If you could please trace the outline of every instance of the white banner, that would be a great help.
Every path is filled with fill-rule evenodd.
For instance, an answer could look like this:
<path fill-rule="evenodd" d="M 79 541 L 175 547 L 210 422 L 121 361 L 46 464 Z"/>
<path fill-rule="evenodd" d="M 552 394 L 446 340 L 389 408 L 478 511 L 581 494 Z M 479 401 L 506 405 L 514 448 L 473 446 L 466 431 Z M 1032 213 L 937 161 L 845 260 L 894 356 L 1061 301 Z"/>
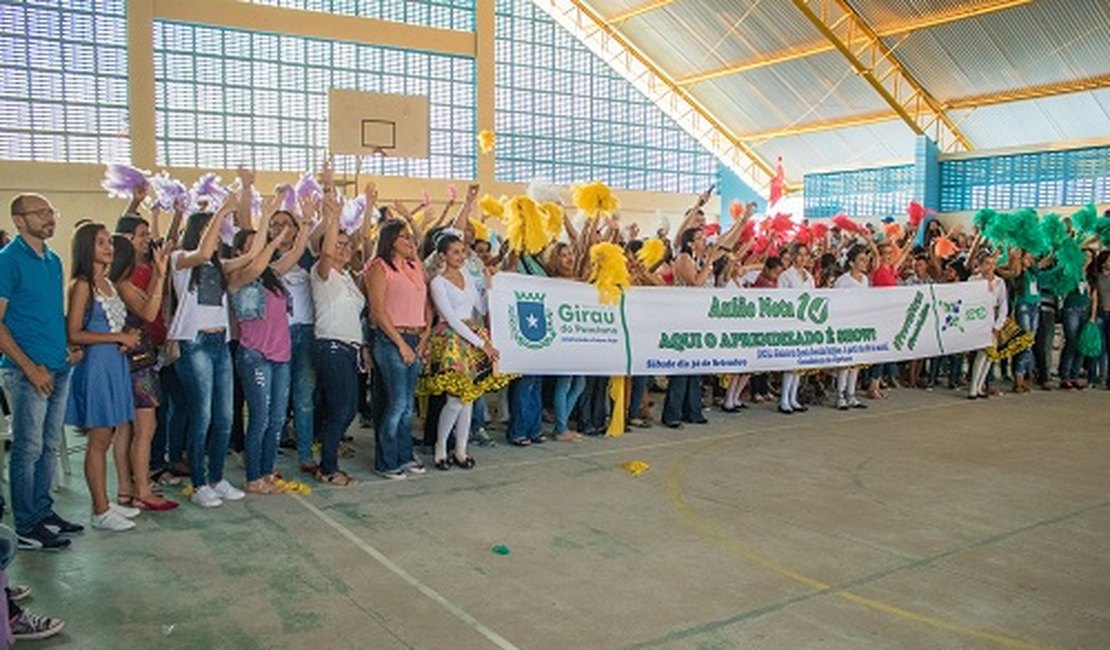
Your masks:
<path fill-rule="evenodd" d="M 506 273 L 496 274 L 490 296 L 491 335 L 501 354 L 499 369 L 504 372 L 552 375 L 706 374 L 811 369 L 922 358 L 981 349 L 991 344 L 992 302 L 985 282 L 862 289 L 712 289 L 637 287 L 628 290 L 620 305 L 601 305 L 596 288 L 586 283 Z"/>

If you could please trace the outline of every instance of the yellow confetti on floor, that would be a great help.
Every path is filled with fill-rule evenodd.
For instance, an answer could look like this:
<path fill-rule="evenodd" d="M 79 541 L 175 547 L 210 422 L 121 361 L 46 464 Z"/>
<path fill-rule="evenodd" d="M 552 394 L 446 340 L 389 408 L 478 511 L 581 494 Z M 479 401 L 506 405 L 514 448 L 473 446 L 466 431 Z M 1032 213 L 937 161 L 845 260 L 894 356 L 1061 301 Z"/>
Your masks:
<path fill-rule="evenodd" d="M 626 462 L 621 465 L 624 469 L 632 475 L 637 476 L 647 471 L 650 467 L 648 463 L 638 460 L 635 460 Z"/>

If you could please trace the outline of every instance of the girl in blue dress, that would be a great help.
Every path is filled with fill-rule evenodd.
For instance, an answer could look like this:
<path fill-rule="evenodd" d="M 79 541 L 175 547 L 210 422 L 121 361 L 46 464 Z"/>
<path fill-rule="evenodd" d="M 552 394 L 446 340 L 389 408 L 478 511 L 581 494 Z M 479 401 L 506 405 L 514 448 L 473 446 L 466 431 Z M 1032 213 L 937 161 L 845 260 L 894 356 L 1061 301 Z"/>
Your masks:
<path fill-rule="evenodd" d="M 68 302 L 67 333 L 70 346 L 83 346 L 84 356 L 73 372 L 65 423 L 88 432 L 84 470 L 93 505 L 92 524 L 94 528 L 116 531 L 127 530 L 135 525 L 130 519 L 140 513 L 137 509 L 109 502 L 107 490 L 107 453 L 115 434 L 129 438 L 129 423 L 135 414 L 127 351 L 140 343 L 139 331 L 124 329 L 127 311 L 108 275 L 113 256 L 113 247 L 109 231 L 102 224 L 86 223 L 78 228 L 72 242 L 72 271 Z"/>

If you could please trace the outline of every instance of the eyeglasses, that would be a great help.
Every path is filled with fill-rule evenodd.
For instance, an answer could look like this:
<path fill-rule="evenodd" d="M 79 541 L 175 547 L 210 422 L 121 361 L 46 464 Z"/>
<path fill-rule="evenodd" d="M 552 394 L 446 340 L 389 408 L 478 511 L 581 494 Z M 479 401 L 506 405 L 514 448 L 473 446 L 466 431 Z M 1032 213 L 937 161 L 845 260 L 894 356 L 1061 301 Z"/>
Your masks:
<path fill-rule="evenodd" d="M 51 218 L 60 216 L 60 213 L 52 207 L 47 207 L 38 209 L 15 213 L 15 215 L 20 216 L 40 215 L 46 218 Z"/>

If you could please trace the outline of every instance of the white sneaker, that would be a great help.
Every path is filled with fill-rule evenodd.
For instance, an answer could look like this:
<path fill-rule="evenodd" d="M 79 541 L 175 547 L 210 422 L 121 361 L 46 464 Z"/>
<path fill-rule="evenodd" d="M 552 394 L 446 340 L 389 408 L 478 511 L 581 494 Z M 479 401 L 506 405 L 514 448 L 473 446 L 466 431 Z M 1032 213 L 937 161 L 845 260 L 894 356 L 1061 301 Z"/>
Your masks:
<path fill-rule="evenodd" d="M 195 490 L 191 498 L 194 503 L 203 507 L 208 508 L 221 506 L 223 502 L 217 493 L 209 486 L 205 485 Z"/>
<path fill-rule="evenodd" d="M 245 493 L 231 485 L 225 478 L 211 488 L 220 499 L 228 501 L 234 501 L 241 500 L 245 497 Z"/>
<path fill-rule="evenodd" d="M 141 511 L 137 508 L 126 506 L 117 503 L 109 502 L 109 509 L 126 518 L 131 519 L 137 517 Z"/>
<path fill-rule="evenodd" d="M 848 410 L 849 406 L 846 398 L 842 393 L 837 400 L 837 404 L 836 408 L 839 410 Z"/>
<path fill-rule="evenodd" d="M 110 507 L 110 508 L 100 515 L 93 514 L 91 518 L 91 524 L 93 528 L 114 531 L 124 531 L 135 527 L 135 523 Z"/>

